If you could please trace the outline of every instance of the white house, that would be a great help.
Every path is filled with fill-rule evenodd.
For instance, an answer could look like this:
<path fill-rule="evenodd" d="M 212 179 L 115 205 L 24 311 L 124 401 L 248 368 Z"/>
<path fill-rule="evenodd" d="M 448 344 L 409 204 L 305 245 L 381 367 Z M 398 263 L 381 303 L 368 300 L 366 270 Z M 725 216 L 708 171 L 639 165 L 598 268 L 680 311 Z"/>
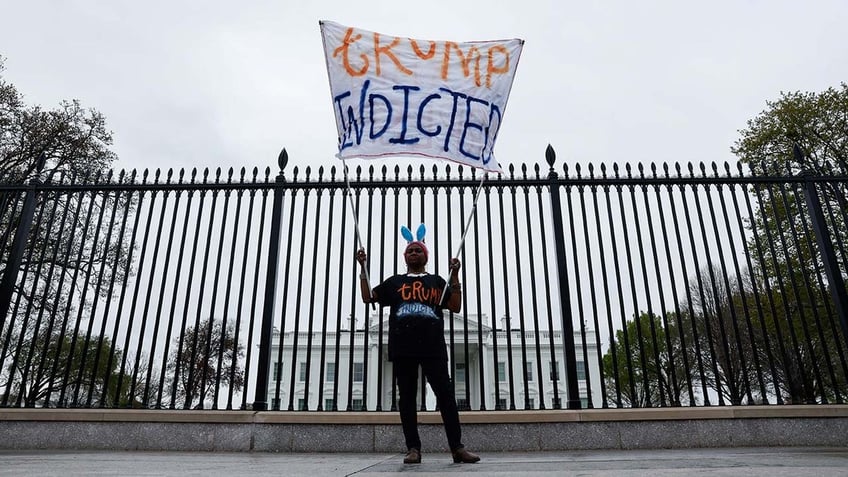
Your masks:
<path fill-rule="evenodd" d="M 383 313 L 382 322 L 379 314 L 370 315 L 367 334 L 361 326 L 353 332 L 349 330 L 327 332 L 323 340 L 320 332 L 287 332 L 282 335 L 283 348 L 280 353 L 280 333 L 275 329 L 271 354 L 272 362 L 268 401 L 271 409 L 316 410 L 377 410 L 391 410 L 397 396 L 392 385 L 392 363 L 387 360 L 387 313 Z M 445 334 L 459 409 L 483 410 L 506 409 L 551 409 L 566 406 L 565 357 L 561 331 L 506 329 L 507 318 L 503 318 L 495 334 L 486 316 L 453 314 L 453 327 L 447 324 Z M 586 354 L 584 358 L 582 334 L 577 329 L 574 334 L 577 362 L 579 393 L 583 408 L 587 408 L 590 391 L 595 404 L 601 402 L 598 355 L 594 331 L 586 330 Z M 435 410 L 435 398 L 427 386 L 423 398 L 427 410 Z M 297 353 L 291 352 L 296 345 Z"/>

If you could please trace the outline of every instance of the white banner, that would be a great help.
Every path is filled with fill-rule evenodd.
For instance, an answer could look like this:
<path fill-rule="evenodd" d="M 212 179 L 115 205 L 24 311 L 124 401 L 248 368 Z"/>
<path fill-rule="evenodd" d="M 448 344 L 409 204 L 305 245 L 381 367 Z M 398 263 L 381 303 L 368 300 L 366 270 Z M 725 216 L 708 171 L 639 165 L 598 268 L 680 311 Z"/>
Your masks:
<path fill-rule="evenodd" d="M 391 36 L 345 26 L 329 21 L 320 22 L 339 141 L 339 158 L 374 158 L 390 156 L 421 156 L 446 159 L 489 171 L 502 172 L 494 157 L 493 150 L 523 45 L 520 39 L 465 42 L 420 40 Z"/>

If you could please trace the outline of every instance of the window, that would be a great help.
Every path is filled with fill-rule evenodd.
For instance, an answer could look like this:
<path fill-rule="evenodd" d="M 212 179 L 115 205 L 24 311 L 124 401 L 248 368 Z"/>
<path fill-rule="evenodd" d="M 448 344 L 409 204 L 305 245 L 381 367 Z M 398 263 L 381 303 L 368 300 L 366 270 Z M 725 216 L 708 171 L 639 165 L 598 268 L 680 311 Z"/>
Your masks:
<path fill-rule="evenodd" d="M 576 364 L 577 379 L 580 380 L 585 380 L 586 378 L 585 362 L 581 361 L 577 361 Z"/>
<path fill-rule="evenodd" d="M 498 362 L 497 368 L 498 376 L 498 381 L 501 382 L 505 382 L 506 380 L 506 376 L 505 363 L 503 362 Z"/>
<path fill-rule="evenodd" d="M 550 380 L 552 381 L 559 380 L 559 370 L 557 361 L 551 361 L 550 364 Z"/>
<path fill-rule="evenodd" d="M 279 410 L 280 408 L 280 399 L 276 398 L 272 398 L 272 409 L 275 410 Z"/>
<path fill-rule="evenodd" d="M 302 382 L 306 381 L 308 373 L 308 370 L 307 363 L 300 363 L 300 367 L 299 380 Z"/>
<path fill-rule="evenodd" d="M 353 373 L 353 382 L 364 382 L 364 363 L 359 362 L 354 364 Z"/>
<path fill-rule="evenodd" d="M 496 407 L 496 409 L 500 410 L 504 410 L 507 409 L 507 402 L 505 398 L 499 398 Z"/>
<path fill-rule="evenodd" d="M 466 379 L 466 366 L 464 362 L 456 362 L 455 365 L 455 369 L 454 382 L 464 383 Z"/>
<path fill-rule="evenodd" d="M 281 374 L 282 368 L 281 363 L 275 361 L 274 365 L 272 378 L 275 382 L 281 380 Z"/>
<path fill-rule="evenodd" d="M 470 410 L 470 407 L 467 399 L 461 398 L 463 399 L 457 399 L 457 406 L 458 410 Z"/>
<path fill-rule="evenodd" d="M 364 410 L 364 406 L 363 401 L 362 399 L 353 399 L 352 402 L 352 409 L 355 411 L 359 411 Z"/>
<path fill-rule="evenodd" d="M 527 380 L 529 381 L 533 381 L 533 362 L 526 362 L 525 364 Z"/>
<path fill-rule="evenodd" d="M 334 410 L 335 402 L 336 401 L 332 398 L 326 398 L 325 401 L 324 406 L 324 410 L 330 411 Z"/>
<path fill-rule="evenodd" d="M 334 382 L 335 378 L 336 364 L 335 362 L 327 362 L 326 365 L 325 381 L 328 382 Z"/>
<path fill-rule="evenodd" d="M 299 398 L 298 401 L 298 410 L 303 411 L 309 410 L 307 408 L 307 404 L 306 399 L 302 398 Z"/>

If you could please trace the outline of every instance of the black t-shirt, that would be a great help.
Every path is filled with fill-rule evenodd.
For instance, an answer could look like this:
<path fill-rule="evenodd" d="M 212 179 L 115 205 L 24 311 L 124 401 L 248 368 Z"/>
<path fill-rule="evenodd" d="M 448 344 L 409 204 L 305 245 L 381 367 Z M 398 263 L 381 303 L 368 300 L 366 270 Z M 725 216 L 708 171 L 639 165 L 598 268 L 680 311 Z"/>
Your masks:
<path fill-rule="evenodd" d="M 385 280 L 374 289 L 381 305 L 390 307 L 388 350 L 390 360 L 403 357 L 430 358 L 440 358 L 447 359 L 446 345 L 444 337 L 444 321 L 441 305 L 447 301 L 442 299 L 442 294 L 445 288 L 446 280 L 436 275 L 427 274 L 420 276 L 396 275 Z M 447 297 L 449 300 L 451 290 L 447 290 Z"/>

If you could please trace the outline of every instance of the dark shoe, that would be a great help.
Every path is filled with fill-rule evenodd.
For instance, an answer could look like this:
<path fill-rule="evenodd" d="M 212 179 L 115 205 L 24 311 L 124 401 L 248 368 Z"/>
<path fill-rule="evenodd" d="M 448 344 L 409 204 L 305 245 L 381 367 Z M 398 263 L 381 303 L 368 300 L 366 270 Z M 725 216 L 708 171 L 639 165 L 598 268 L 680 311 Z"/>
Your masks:
<path fill-rule="evenodd" d="M 468 451 L 464 447 L 460 447 L 452 452 L 453 462 L 456 463 L 475 463 L 480 461 L 480 457 Z"/>
<path fill-rule="evenodd" d="M 414 464 L 421 463 L 421 454 L 419 450 L 411 447 L 408 451 L 403 461 L 404 464 Z"/>

